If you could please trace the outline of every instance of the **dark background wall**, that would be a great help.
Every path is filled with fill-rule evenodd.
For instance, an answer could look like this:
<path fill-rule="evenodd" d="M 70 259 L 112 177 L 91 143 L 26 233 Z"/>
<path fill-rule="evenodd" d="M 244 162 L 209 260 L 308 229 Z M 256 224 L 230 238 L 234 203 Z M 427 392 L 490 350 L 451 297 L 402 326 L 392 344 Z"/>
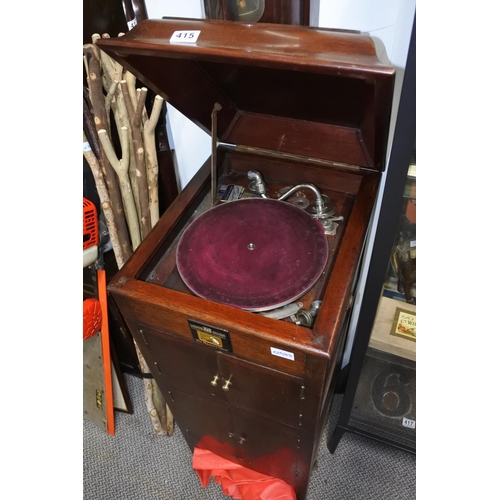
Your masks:
<path fill-rule="evenodd" d="M 117 36 L 121 32 L 127 32 L 128 29 L 122 4 L 122 0 L 83 0 L 83 43 L 91 43 L 91 36 L 95 33 L 101 34 L 106 33 L 113 37 Z"/>

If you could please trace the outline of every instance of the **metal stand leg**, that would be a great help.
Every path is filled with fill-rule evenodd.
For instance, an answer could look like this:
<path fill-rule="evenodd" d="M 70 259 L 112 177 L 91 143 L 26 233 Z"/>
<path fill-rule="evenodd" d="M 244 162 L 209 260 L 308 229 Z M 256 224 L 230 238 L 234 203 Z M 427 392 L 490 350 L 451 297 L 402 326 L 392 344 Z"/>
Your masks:
<path fill-rule="evenodd" d="M 337 426 L 327 442 L 327 447 L 330 453 L 333 454 L 345 431 L 345 429 Z"/>

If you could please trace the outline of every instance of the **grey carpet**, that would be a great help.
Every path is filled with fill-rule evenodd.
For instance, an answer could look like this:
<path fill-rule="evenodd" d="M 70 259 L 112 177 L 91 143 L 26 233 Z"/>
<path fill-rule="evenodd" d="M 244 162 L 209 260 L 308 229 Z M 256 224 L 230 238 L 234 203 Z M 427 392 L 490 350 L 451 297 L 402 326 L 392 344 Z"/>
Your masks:
<path fill-rule="evenodd" d="M 132 401 L 134 414 L 116 412 L 115 423 L 115 436 L 107 435 L 90 422 L 84 421 L 83 432 L 83 481 L 84 500 L 230 500 L 223 494 L 219 485 L 211 482 L 208 488 L 203 489 L 191 465 L 191 453 L 180 431 L 176 428 L 173 437 L 155 436 L 143 399 L 143 382 L 140 378 L 124 375 Z M 307 500 L 412 500 L 416 498 L 416 456 L 393 447 L 346 432 L 332 456 L 325 445 L 338 417 L 342 396 L 335 395 L 329 420 L 325 428 L 318 451 L 317 464 L 311 475 Z"/>

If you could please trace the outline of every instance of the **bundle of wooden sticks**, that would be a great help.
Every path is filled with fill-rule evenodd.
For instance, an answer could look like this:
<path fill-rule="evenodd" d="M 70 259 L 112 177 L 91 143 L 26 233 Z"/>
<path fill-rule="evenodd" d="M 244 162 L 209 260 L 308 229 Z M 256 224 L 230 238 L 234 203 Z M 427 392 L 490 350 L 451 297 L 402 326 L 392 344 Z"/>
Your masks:
<path fill-rule="evenodd" d="M 84 87 L 84 153 L 96 180 L 117 263 L 119 269 L 149 232 L 159 219 L 158 190 L 158 164 L 154 132 L 164 103 L 162 96 L 156 96 L 149 117 L 145 106 L 148 95 L 148 88 L 136 88 L 136 77 L 91 43 L 83 45 L 84 61 L 87 75 L 88 89 Z M 114 146 L 112 135 L 118 135 L 118 144 Z M 93 43 L 101 35 L 92 35 Z M 113 122 L 117 129 L 111 129 Z"/>
<path fill-rule="evenodd" d="M 149 90 L 144 87 L 136 88 L 137 83 L 134 75 L 129 72 L 95 45 L 95 41 L 102 36 L 96 34 L 92 36 L 92 42 L 83 46 L 84 63 L 87 79 L 83 97 L 83 153 L 92 171 L 118 269 L 122 267 L 159 219 L 158 184 L 158 164 L 155 131 L 164 103 L 162 96 L 154 96 L 149 116 L 146 107 Z M 145 377 L 145 400 L 156 434 L 173 434 L 173 417 L 153 379 Z M 138 359 L 143 373 L 150 373 L 149 369 L 136 344 Z M 103 33 L 102 38 L 110 35 Z"/>

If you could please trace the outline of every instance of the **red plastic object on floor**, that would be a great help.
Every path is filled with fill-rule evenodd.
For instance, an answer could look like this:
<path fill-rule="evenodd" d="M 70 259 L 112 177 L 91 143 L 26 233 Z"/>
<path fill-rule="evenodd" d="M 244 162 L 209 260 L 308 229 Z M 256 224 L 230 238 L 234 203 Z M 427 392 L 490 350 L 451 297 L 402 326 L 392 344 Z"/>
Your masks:
<path fill-rule="evenodd" d="M 259 473 L 225 459 L 209 451 L 195 447 L 193 455 L 192 467 L 197 473 L 204 488 L 207 487 L 212 476 L 216 482 L 221 485 L 223 493 L 230 496 L 236 500 L 296 500 L 294 488 L 285 482 L 279 479 Z"/>

